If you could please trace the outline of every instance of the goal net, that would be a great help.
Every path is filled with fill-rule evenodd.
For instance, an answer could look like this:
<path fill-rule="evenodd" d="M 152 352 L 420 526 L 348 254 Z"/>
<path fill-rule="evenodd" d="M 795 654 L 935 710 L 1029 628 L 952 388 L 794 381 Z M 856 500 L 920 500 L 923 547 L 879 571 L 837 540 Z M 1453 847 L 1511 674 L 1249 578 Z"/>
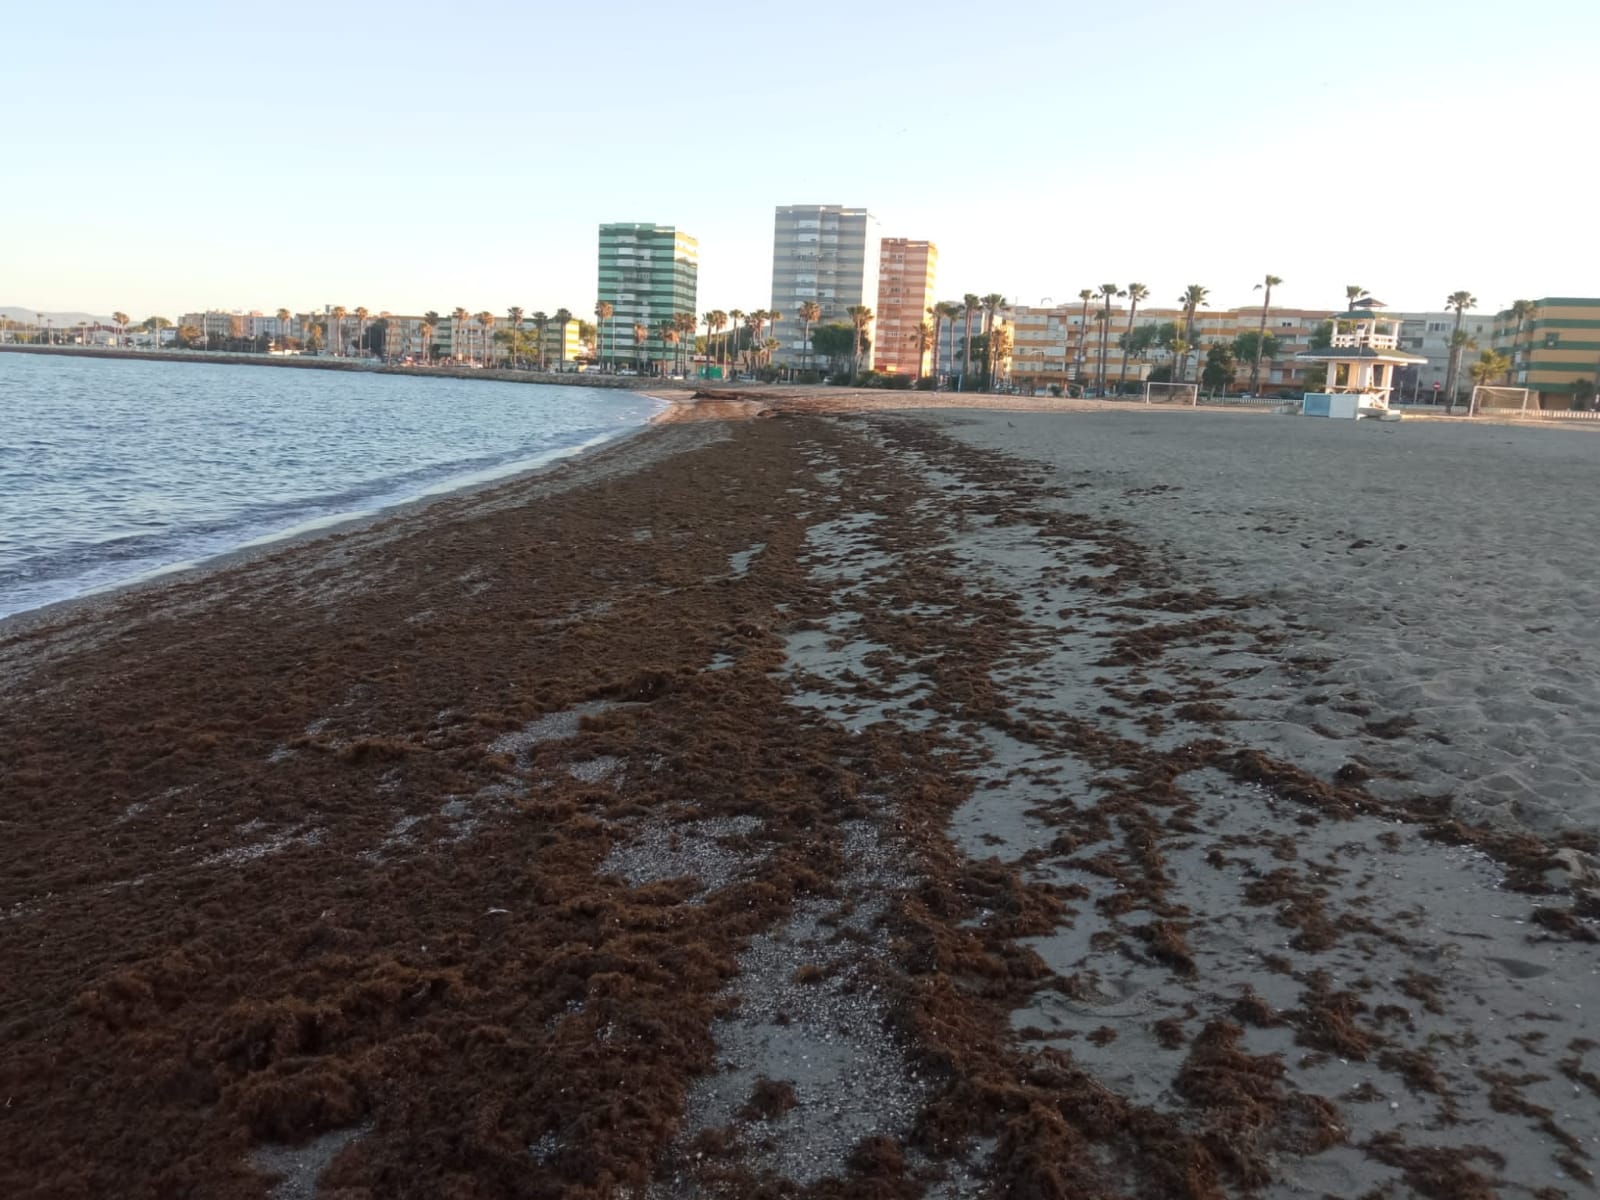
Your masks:
<path fill-rule="evenodd" d="M 1486 386 L 1480 385 L 1473 388 L 1470 412 L 1485 412 L 1526 411 L 1529 399 L 1529 389 L 1516 387 Z"/>
<path fill-rule="evenodd" d="M 1191 383 L 1179 383 L 1147 382 L 1145 386 L 1145 403 L 1150 404 L 1173 404 L 1193 406 L 1197 404 L 1198 385 Z"/>

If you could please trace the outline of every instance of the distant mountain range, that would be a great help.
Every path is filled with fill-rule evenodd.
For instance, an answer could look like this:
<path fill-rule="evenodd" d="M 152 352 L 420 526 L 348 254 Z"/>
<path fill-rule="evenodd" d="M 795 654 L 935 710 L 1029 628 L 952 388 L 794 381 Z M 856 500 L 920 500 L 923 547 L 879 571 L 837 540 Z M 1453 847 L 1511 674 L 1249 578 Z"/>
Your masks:
<path fill-rule="evenodd" d="M 54 328 L 63 328 L 86 323 L 111 323 L 110 314 L 100 315 L 81 312 L 53 312 L 17 306 L 0 306 L 0 315 L 11 321 L 19 322 L 32 325 L 38 323 L 42 317 Z"/>

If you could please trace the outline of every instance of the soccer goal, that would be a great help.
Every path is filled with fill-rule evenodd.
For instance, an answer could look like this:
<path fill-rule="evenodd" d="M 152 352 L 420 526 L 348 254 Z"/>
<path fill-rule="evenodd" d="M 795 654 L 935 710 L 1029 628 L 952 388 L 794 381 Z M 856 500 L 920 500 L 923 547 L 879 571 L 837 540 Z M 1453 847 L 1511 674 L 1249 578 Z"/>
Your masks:
<path fill-rule="evenodd" d="M 1146 382 L 1145 387 L 1145 403 L 1150 404 L 1174 404 L 1192 406 L 1197 404 L 1198 385 L 1191 383 Z"/>
<path fill-rule="evenodd" d="M 1528 388 L 1479 385 L 1474 387 L 1470 403 L 1469 413 L 1486 412 L 1527 411 L 1530 391 Z"/>

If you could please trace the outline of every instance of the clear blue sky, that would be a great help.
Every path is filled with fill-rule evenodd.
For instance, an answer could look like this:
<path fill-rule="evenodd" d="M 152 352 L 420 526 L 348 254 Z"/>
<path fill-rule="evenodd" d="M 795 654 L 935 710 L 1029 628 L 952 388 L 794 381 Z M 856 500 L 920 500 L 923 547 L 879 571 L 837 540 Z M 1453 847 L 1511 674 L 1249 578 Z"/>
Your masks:
<path fill-rule="evenodd" d="M 194 307 L 295 309 L 334 304 L 400 311 L 594 306 L 596 223 L 640 219 L 676 224 L 701 238 L 701 309 L 767 303 L 773 205 L 822 202 L 870 206 L 887 234 L 931 238 L 941 246 L 940 295 L 996 291 L 1028 304 L 1108 281 L 1143 281 L 1165 302 L 1191 281 L 1209 286 L 1215 306 L 1252 303 L 1251 284 L 1268 272 L 1285 277 L 1274 303 L 1330 306 L 1355 282 L 1396 307 L 1434 307 L 1465 286 L 1490 310 L 1523 295 L 1600 295 L 1599 3 L 1594 0 L 1132 3 L 1055 2 L 661 6 L 638 3 L 453 6 L 435 3 L 141 8 L 93 1 L 8 9 L 0 181 L 0 305 L 170 315 Z"/>

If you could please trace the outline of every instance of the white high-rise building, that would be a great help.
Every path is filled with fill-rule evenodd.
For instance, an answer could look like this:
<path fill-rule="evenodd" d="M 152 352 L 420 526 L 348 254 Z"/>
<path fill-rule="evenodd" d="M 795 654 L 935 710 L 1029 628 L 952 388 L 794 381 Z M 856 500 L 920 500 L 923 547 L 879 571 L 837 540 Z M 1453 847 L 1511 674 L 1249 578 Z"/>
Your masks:
<path fill-rule="evenodd" d="M 849 323 L 849 307 L 876 303 L 878 291 L 880 236 L 878 221 L 867 209 L 830 205 L 777 206 L 775 217 L 771 308 L 783 316 L 773 332 L 781 343 L 773 361 L 784 364 L 799 363 L 806 348 L 799 308 L 806 301 L 815 301 L 822 310 L 818 324 Z"/>

